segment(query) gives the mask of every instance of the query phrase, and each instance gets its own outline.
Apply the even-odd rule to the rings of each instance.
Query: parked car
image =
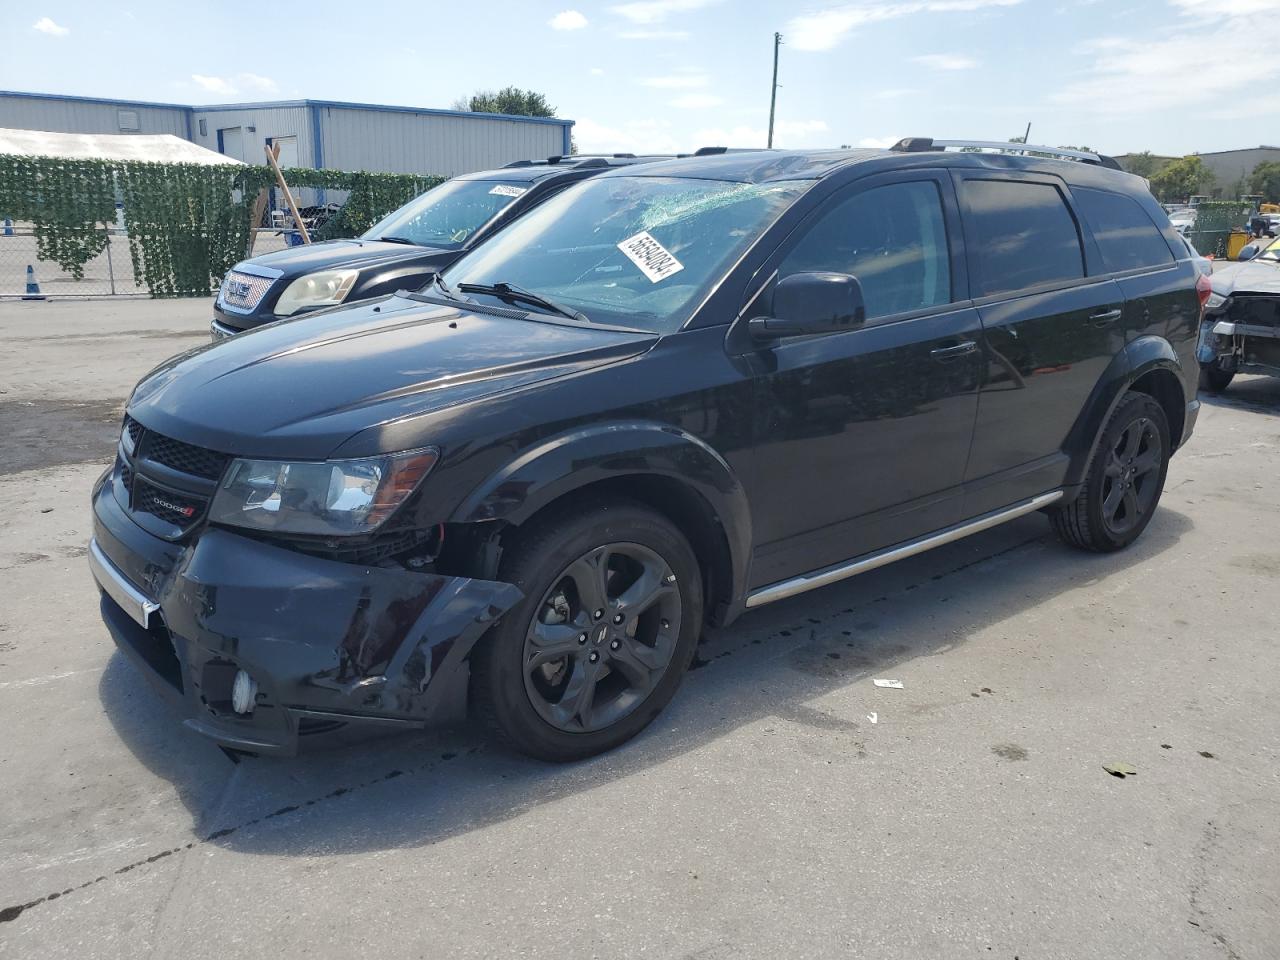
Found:
[[[423,286],[432,275],[523,214],[566,186],[609,169],[652,159],[629,155],[552,157],[542,161],[518,161],[503,168],[458,176],[424,193],[382,219],[359,238],[330,240],[264,254],[237,264],[224,278],[214,305],[211,335],[215,341],[288,316]]]
[[[1244,372],[1280,376],[1280,240],[1273,240],[1248,261],[1223,264],[1211,276],[1212,292],[1207,302],[1198,352],[1201,390],[1214,393],[1225,391],[1237,373]]]
[[[128,401],[116,463],[94,486],[91,563],[102,590],[101,615],[122,651],[182,706],[187,726],[233,751],[289,755],[304,735],[349,722],[421,727],[467,696],[474,714],[523,752],[552,761],[582,758],[619,745],[643,729],[675,694],[703,628],[1040,510],[1065,542],[1090,551],[1118,551],[1139,537],[1158,505],[1170,455],[1188,440],[1197,418],[1195,342],[1207,283],[1141,180],[1093,161],[948,151],[920,138],[888,150],[755,152],[615,168],[557,194],[440,274],[432,286],[284,323],[171,359],[142,380]]]

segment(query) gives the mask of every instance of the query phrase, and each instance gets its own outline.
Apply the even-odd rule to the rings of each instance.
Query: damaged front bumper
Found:
[[[1273,322],[1255,322],[1259,319],[1270,320],[1266,316],[1258,318],[1246,314],[1242,319],[1234,319],[1232,312],[1206,315],[1202,326],[1197,351],[1197,359],[1202,366],[1213,366],[1229,373],[1252,372],[1280,375],[1280,324]],[[1272,314],[1280,320],[1280,302],[1267,300],[1243,305],[1254,309],[1250,312],[1257,313],[1260,307],[1269,307]]]
[[[301,736],[352,722],[420,727],[451,712],[465,702],[468,654],[484,632],[522,597],[511,584],[335,562],[279,548],[220,529],[205,529],[187,543],[168,542],[141,530],[119,506],[108,485],[99,480],[93,495],[94,529],[89,561],[100,588],[102,618],[120,650],[188,716],[184,724],[229,749],[257,754],[294,755]],[[240,670],[256,683],[256,698],[247,714],[234,710],[232,688]]]

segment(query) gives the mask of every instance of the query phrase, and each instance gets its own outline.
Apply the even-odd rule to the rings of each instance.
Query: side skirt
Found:
[[[749,594],[745,603],[746,608],[750,609],[816,589],[921,553],[983,531],[1051,505],[1063,497],[1063,491],[1059,489],[1035,497],[927,535],[853,560],[824,568],[761,588]]]

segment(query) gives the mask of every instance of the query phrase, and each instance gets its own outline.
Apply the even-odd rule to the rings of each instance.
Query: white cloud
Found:
[[[579,118],[574,126],[574,136],[580,150],[587,153],[631,152],[636,153],[669,153],[688,152],[693,148],[688,144],[678,141],[668,130],[669,124],[666,120],[652,119],[641,119],[631,120],[619,127],[608,126],[586,118]]]
[[[605,72],[602,68],[596,67],[592,67],[589,71],[590,74],[594,76],[601,76],[605,74]]]
[[[992,7],[1006,7],[1018,5],[1023,0],[866,0],[866,2],[848,3],[793,18],[783,29],[785,43],[800,50],[821,51],[834,48],[852,31],[865,25],[898,19],[924,13],[970,12]],[[1227,2],[1252,2],[1252,0],[1227,0]]]
[[[971,69],[978,66],[978,61],[966,56],[955,54],[930,54],[912,57],[912,61],[930,69],[944,71],[955,71]]]
[[[1075,52],[1086,57],[1087,66],[1048,99],[1055,104],[1080,107],[1095,113],[1115,116],[1169,110],[1185,117],[1193,106],[1211,106],[1215,118],[1223,107],[1233,108],[1238,118],[1274,119],[1274,107],[1256,93],[1269,89],[1280,77],[1280,58],[1265,56],[1262,38],[1274,31],[1276,0],[1170,0],[1169,6],[1182,15],[1166,30],[1132,38],[1101,36],[1080,45]],[[1170,83],[1169,64],[1218,64],[1224,68],[1196,71],[1195,83]],[[1228,70],[1227,64],[1247,67]]]
[[[871,99],[878,100],[892,100],[907,96],[918,92],[912,88],[888,88],[877,91],[871,95]]]
[[[241,93],[260,94],[273,94],[278,92],[278,85],[273,79],[252,73],[240,73],[230,77],[223,77],[208,75],[192,74],[191,79],[205,91],[224,96],[233,96]]]
[[[764,149],[767,142],[767,129],[740,125],[730,128],[706,128],[695,132],[693,138],[696,146],[723,146],[735,148],[751,148]],[[796,121],[778,121],[775,125],[774,147],[793,148],[823,145],[822,141],[828,140],[829,126],[824,120],[811,119]]]
[[[587,18],[577,10],[566,10],[558,13],[547,22],[554,30],[571,31],[585,28],[588,24]]]
[[[688,89],[705,87],[708,82],[708,78],[705,74],[685,72],[678,72],[674,74],[647,78],[641,80],[642,85],[655,88],[666,89]]]
[[[37,31],[51,36],[60,37],[65,37],[70,33],[70,29],[60,25],[55,22],[50,18],[46,16],[41,18],[33,24],[32,28]]]
[[[671,101],[671,106],[680,109],[707,109],[723,105],[723,98],[712,94],[702,93],[692,93],[677,98]]]
[[[644,25],[660,23],[666,20],[670,14],[690,12],[707,6],[719,0],[636,0],[638,1],[610,7],[611,11],[635,24]]]
[[[902,138],[890,136],[891,137],[872,137],[862,138],[858,140],[858,147],[869,148],[886,149],[898,142]]]

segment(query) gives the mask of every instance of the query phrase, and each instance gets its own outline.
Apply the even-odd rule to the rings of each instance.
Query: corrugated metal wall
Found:
[[[195,108],[193,115],[192,138],[194,143],[218,152],[218,131],[240,128],[242,149],[235,158],[251,164],[265,163],[264,147],[269,139],[292,136],[297,136],[299,166],[313,167],[313,142],[309,109],[304,106],[280,106],[276,107],[249,107],[234,109],[209,109]],[[233,155],[229,146],[224,152]],[[202,120],[204,129],[201,133]]]
[[[412,112],[367,110],[319,105],[324,165],[333,169],[445,175],[449,176],[497,167],[514,160],[543,158],[564,152],[564,126],[560,123],[541,123]]]
[[[70,133],[99,134],[139,133],[146,134],[172,134],[187,139],[187,109],[179,106],[145,106],[124,102],[104,102],[82,99],[66,99],[5,93],[0,93],[0,127]],[[139,130],[121,128],[121,111],[131,114],[123,119],[136,118]]]

